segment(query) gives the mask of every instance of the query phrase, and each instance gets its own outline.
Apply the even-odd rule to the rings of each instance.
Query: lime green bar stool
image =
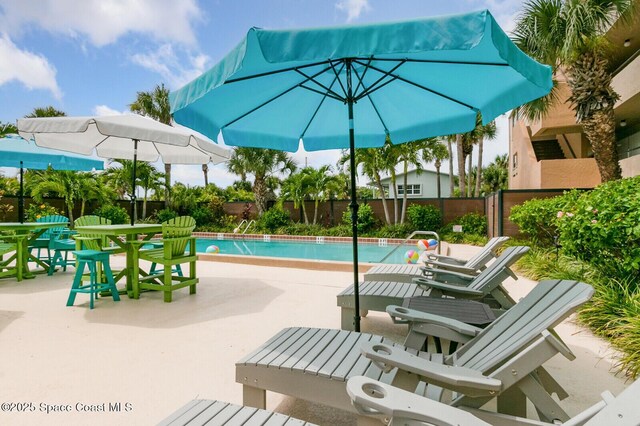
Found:
[[[90,309],[94,308],[94,296],[104,291],[110,291],[114,301],[120,301],[119,294],[115,284],[109,262],[109,253],[95,250],[80,250],[72,252],[78,263],[74,279],[67,303],[67,306],[73,306],[75,299],[77,293],[90,293]],[[90,280],[89,284],[82,284],[82,280],[85,266],[89,267],[90,276]],[[97,264],[101,263],[107,282],[105,283],[100,282]]]

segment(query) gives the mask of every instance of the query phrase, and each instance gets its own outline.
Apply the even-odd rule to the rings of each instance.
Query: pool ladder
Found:
[[[234,230],[234,234],[240,233],[242,235],[246,234],[247,230],[253,225],[255,224],[255,220],[252,220],[248,221],[244,218],[240,223]],[[246,225],[243,230],[242,228],[243,225]]]
[[[437,242],[438,242],[437,247],[437,253],[440,254],[441,252],[441,247],[439,235],[435,232],[431,231],[415,231],[405,238],[405,240],[401,244],[397,245],[386,255],[378,263],[382,263],[388,258],[397,250],[405,244],[415,236],[418,235],[427,235],[434,236]]]

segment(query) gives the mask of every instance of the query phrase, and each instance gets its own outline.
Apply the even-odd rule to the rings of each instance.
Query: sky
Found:
[[[467,12],[482,9],[489,9],[504,30],[510,30],[523,2],[516,0],[239,0],[0,0],[0,123],[12,122],[32,112],[34,108],[51,105],[71,116],[109,115],[127,112],[138,91],[149,91],[162,82],[171,90],[177,89],[214,65],[244,37],[250,27],[276,29],[339,25],[389,21]],[[488,164],[496,155],[508,152],[507,118],[503,115],[497,119],[498,138],[485,144],[484,165]],[[310,153],[300,151],[292,155],[299,165],[334,165],[339,156],[339,151],[322,151]],[[200,166],[173,165],[173,180],[192,185],[202,185],[204,180]],[[223,188],[239,178],[226,171],[224,164],[210,166],[209,179]]]

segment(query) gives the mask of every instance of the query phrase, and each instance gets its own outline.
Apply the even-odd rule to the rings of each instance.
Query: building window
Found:
[[[518,159],[517,152],[513,154],[512,159],[512,167],[514,170],[517,169],[518,163]]]
[[[408,185],[407,186],[407,192],[406,190],[407,195],[421,195],[422,193],[421,188],[421,184],[410,184]],[[398,195],[404,195],[404,186],[402,185],[398,185]]]

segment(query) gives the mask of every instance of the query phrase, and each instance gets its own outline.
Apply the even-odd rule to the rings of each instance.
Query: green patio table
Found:
[[[35,274],[29,270],[29,259],[42,266],[47,271],[49,266],[45,261],[34,256],[29,252],[28,247],[30,242],[34,241],[49,228],[64,226],[65,222],[26,222],[22,223],[16,222],[0,222],[0,232],[7,232],[11,231],[16,232],[14,236],[17,240],[18,244],[22,244],[22,256],[16,257],[17,269],[16,277],[17,281],[27,278],[34,278]]]
[[[126,291],[130,298],[132,296],[134,280],[138,281],[138,276],[134,276],[133,271],[134,250],[139,250],[141,246],[128,243],[135,240],[142,235],[142,239],[146,241],[151,239],[158,233],[162,232],[162,224],[139,224],[129,225],[119,224],[117,225],[105,225],[77,226],[75,229],[81,236],[83,233],[97,235],[103,235],[117,246],[121,248],[126,255],[126,266],[124,272],[126,279]],[[76,241],[76,249],[81,250],[81,241]],[[120,237],[125,237],[124,242]]]

